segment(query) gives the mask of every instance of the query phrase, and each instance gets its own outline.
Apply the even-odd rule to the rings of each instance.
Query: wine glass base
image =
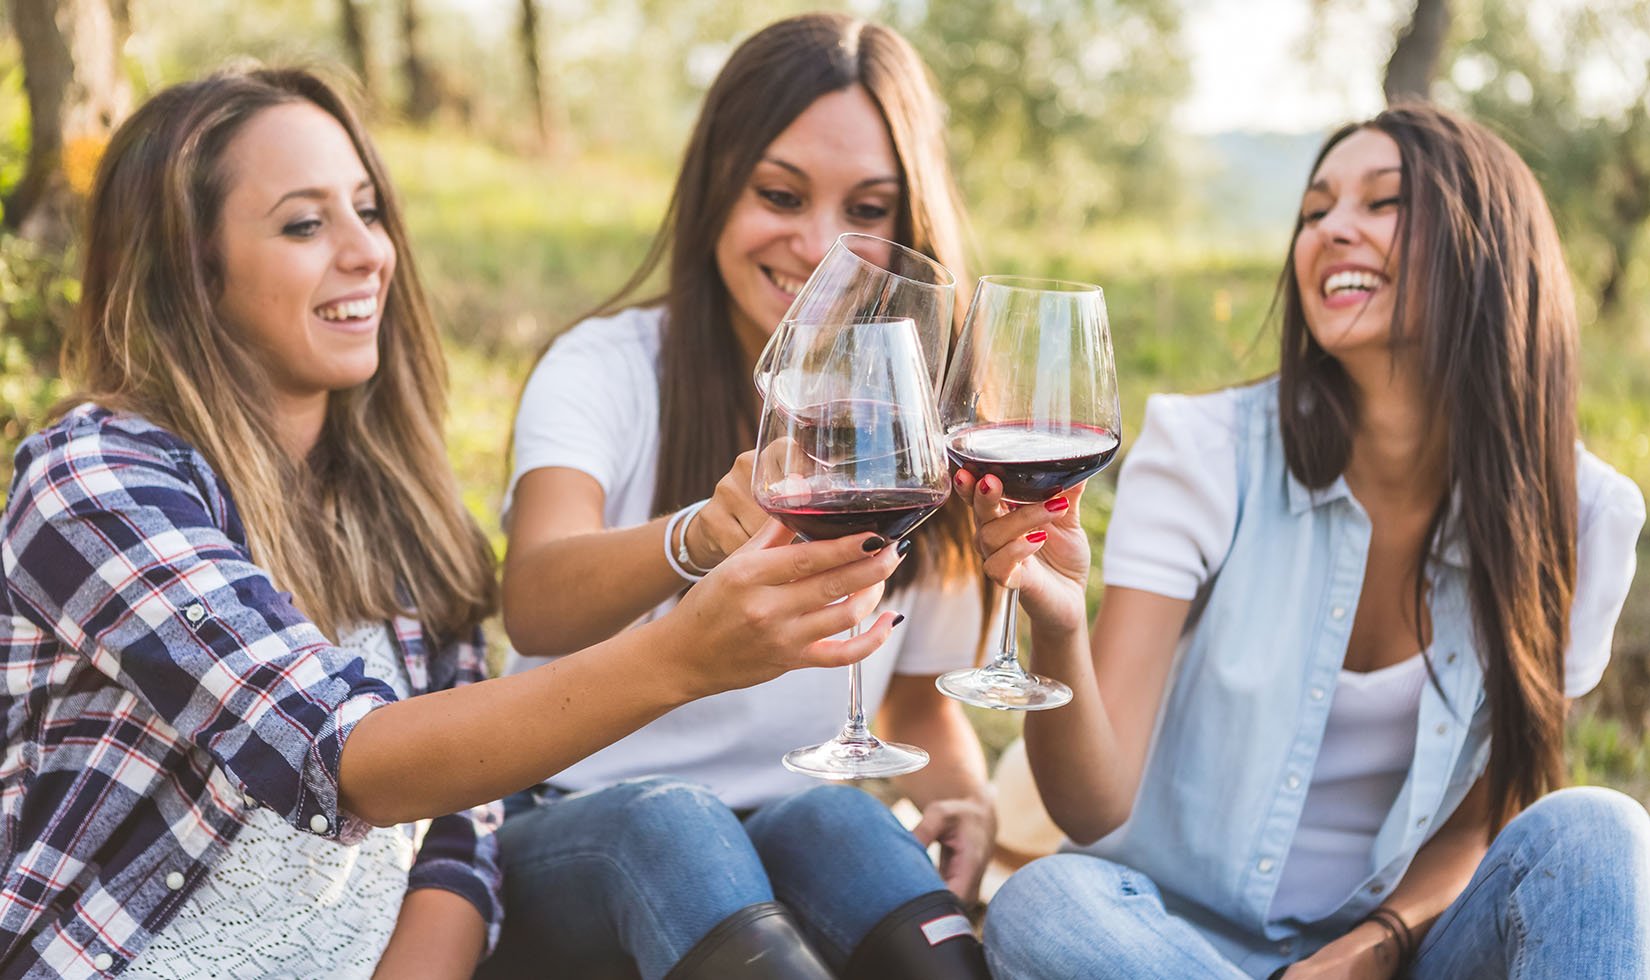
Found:
[[[929,754],[921,748],[900,743],[886,742],[869,735],[865,740],[846,740],[840,737],[820,744],[794,750],[784,756],[781,762],[788,770],[817,778],[836,780],[855,780],[892,777],[925,768],[929,761]]]
[[[936,686],[943,694],[968,704],[998,710],[1045,710],[1063,706],[1073,698],[1073,692],[1068,686],[1058,681],[1023,671],[1016,666],[1007,668],[994,666],[953,671],[936,678]]]

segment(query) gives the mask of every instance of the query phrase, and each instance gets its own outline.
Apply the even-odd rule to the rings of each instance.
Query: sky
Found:
[[[1398,16],[1390,0],[1338,5],[1318,31],[1313,31],[1308,0],[1195,0],[1186,4],[1181,25],[1193,75],[1193,92],[1176,117],[1182,129],[1199,133],[1239,130],[1290,132],[1317,131],[1378,112],[1383,102],[1380,84]]]

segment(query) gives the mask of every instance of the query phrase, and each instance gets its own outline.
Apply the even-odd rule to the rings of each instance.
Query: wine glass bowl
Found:
[[[978,480],[989,475],[1000,483],[1009,506],[1042,503],[1082,483],[1109,465],[1120,445],[1120,410],[1103,293],[1098,286],[1064,281],[988,276],[979,281],[940,401],[949,462]],[[1042,710],[1069,703],[1073,692],[1061,682],[1029,673],[1018,662],[1016,628],[1017,590],[1005,590],[1002,638],[990,663],[980,668],[948,672],[935,681],[944,694],[977,706],[1011,710]]]
[[[950,492],[949,472],[934,399],[915,324],[908,318],[881,318],[842,323],[791,322],[775,352],[774,371],[759,424],[752,488],[756,503],[798,535],[811,540],[830,539],[870,531],[893,543],[911,532],[944,503]],[[897,775],[926,766],[927,754],[918,748],[880,741],[868,730],[863,713],[859,664],[850,665],[850,717],[836,739],[788,753],[783,759],[787,769],[822,778],[857,779]]]
[[[791,323],[840,324],[872,320],[906,318],[914,321],[934,391],[941,385],[951,339],[955,301],[955,279],[949,270],[928,256],[900,244],[861,232],[841,234],[802,286],[784,318],[760,354],[753,373],[758,392],[765,396],[776,369],[782,336]]]

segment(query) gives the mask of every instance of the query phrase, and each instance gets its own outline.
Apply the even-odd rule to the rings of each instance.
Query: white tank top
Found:
[[[1423,657],[1419,655],[1369,673],[1341,670],[1319,752],[1298,825],[1272,901],[1270,919],[1314,922],[1337,911],[1370,874],[1375,837],[1398,796],[1414,760],[1418,712],[1427,674]]]

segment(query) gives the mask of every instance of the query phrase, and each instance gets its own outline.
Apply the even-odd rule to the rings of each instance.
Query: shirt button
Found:
[[[1274,861],[1269,858],[1262,858],[1257,864],[1257,870],[1263,874],[1269,873],[1274,868]]]
[[[1317,701],[1321,701],[1325,695],[1324,689],[1320,687],[1314,687],[1310,689],[1309,694],[1312,700]]]
[[[1295,775],[1291,775],[1287,778],[1286,783],[1287,787],[1292,790],[1298,789],[1301,784],[1301,780],[1299,776]]]
[[[185,618],[191,623],[198,623],[206,616],[206,611],[203,605],[199,603],[193,603],[184,610]]]
[[[311,817],[309,824],[311,830],[317,834],[325,834],[329,827],[328,819],[323,815],[318,813]]]
[[[1446,655],[1445,660],[1446,664],[1453,665],[1457,659],[1457,653],[1451,652]]]
[[[99,971],[105,971],[110,969],[113,964],[113,956],[107,953],[101,953],[96,956],[93,961],[94,968]]]
[[[1282,955],[1287,956],[1292,955],[1294,949],[1294,945],[1293,941],[1287,940],[1279,944],[1279,951]]]
[[[1436,726],[1435,733],[1441,736],[1448,734],[1448,728],[1447,724],[1441,723]]]
[[[1422,816],[1417,821],[1416,828],[1424,828],[1428,822],[1428,817]]]
[[[1385,886],[1380,883],[1374,883],[1369,888],[1369,892],[1373,895],[1377,896],[1381,894],[1385,891]]]
[[[259,805],[257,800],[248,792],[243,792],[242,796],[242,800],[245,806],[250,809],[256,809]]]
[[[166,886],[169,890],[176,891],[180,890],[184,884],[184,876],[181,872],[173,871],[167,875],[165,882]]]
[[[1331,611],[1331,616],[1336,620],[1341,620],[1345,618],[1347,610],[1344,606],[1335,606]]]

